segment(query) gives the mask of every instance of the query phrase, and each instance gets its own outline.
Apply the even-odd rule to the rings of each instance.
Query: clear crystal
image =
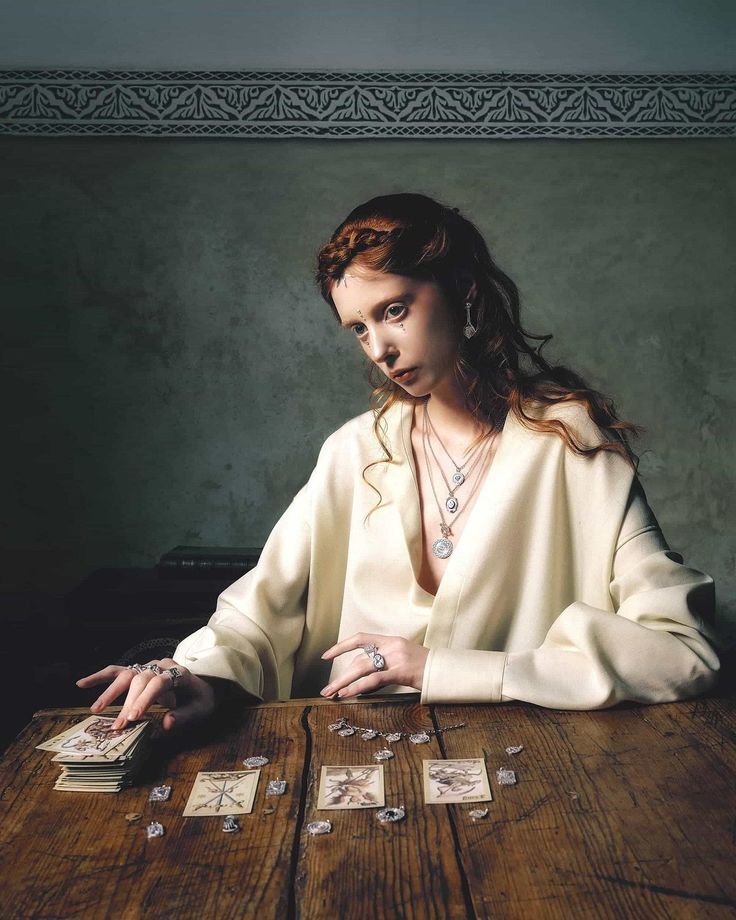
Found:
[[[170,798],[171,792],[171,785],[161,785],[153,788],[150,793],[148,798],[149,802],[166,801]]]
[[[312,835],[321,835],[330,833],[332,829],[332,825],[330,821],[327,820],[323,821],[317,821],[307,824],[307,831]]]
[[[499,785],[514,785],[517,781],[515,771],[507,768],[499,768],[496,772],[497,781]]]
[[[469,816],[474,820],[482,819],[488,816],[489,811],[488,808],[477,808],[469,811]]]
[[[243,765],[249,768],[258,768],[266,765],[270,762],[268,757],[258,755],[249,757],[243,760]]]
[[[458,470],[452,474],[452,482],[456,485],[460,485],[464,483],[465,477],[463,473]]]
[[[163,836],[165,832],[162,824],[158,822],[150,822],[146,827],[146,836],[150,839],[159,837]]]
[[[393,823],[402,820],[405,816],[406,812],[404,806],[391,807],[387,807],[380,810],[376,813],[377,820],[383,823]]]
[[[510,746],[505,749],[506,753],[510,755],[515,755],[519,753],[524,749],[522,745],[516,745],[514,746]]]
[[[286,780],[272,780],[267,783],[265,795],[268,796],[279,796],[285,793],[287,786]]]

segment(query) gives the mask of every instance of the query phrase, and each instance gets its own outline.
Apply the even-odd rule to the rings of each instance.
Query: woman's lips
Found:
[[[392,375],[394,381],[401,384],[411,383],[415,377],[418,370],[416,367],[413,367]]]

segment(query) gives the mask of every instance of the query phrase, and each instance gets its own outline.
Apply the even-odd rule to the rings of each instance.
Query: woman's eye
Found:
[[[361,337],[365,333],[366,329],[365,324],[359,323],[352,326],[352,330],[357,337]]]
[[[405,312],[405,306],[402,304],[395,304],[388,307],[386,311],[387,316],[393,319],[400,317]]]

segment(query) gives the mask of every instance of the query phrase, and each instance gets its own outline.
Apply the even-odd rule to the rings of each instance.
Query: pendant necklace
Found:
[[[430,440],[430,450],[448,491],[445,506],[448,512],[455,514],[459,508],[459,503],[455,493],[469,478],[483,455],[482,450],[493,433],[491,428],[472,449],[463,464],[459,465],[450,454],[435,428],[430,417],[427,403],[424,404],[424,412],[429,429],[436,438],[445,454],[455,469],[451,477],[452,485],[448,481],[443,469],[437,458],[436,454]],[[463,472],[469,463],[469,468]]]
[[[386,732],[370,727],[363,727],[352,724],[343,716],[338,721],[328,725],[329,731],[334,732],[344,738],[359,733],[363,740],[369,741],[382,737],[387,743],[395,743],[407,738],[414,744],[424,744],[429,742],[432,736],[437,736],[446,732],[465,727],[465,722],[435,729],[427,729],[416,732],[398,731],[390,731]],[[389,759],[393,756],[389,749],[388,756],[379,757],[378,760]],[[379,750],[378,754],[387,753]]]
[[[429,455],[430,451],[429,444],[429,432],[427,424],[427,415],[425,410],[422,432],[423,445],[428,476],[431,488],[440,517],[440,528],[442,536],[434,541],[432,545],[432,552],[437,558],[446,559],[451,555],[454,549],[454,545],[451,539],[452,532],[444,517],[442,505],[438,498],[432,473]],[[478,487],[481,477],[477,477],[468,499],[471,499]],[[468,506],[467,504],[455,514],[455,522]],[[487,459],[489,449],[483,450],[483,456]],[[491,442],[486,442],[487,449]]]
[[[493,433],[490,429],[473,448],[465,462],[459,467],[453,459],[439,436],[431,421],[426,403],[425,405],[426,422],[429,426],[429,430],[434,434],[445,453],[455,468],[455,472],[452,476],[453,485],[451,486],[438,459],[431,441],[428,435],[429,449],[442,477],[448,492],[445,504],[446,510],[454,515],[459,509],[459,502],[455,493],[469,479],[478,463],[483,459],[482,449],[487,446],[487,442]],[[465,473],[461,471],[470,464]]]

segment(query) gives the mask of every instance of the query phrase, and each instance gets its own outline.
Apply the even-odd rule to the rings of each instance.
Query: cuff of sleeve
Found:
[[[506,657],[506,652],[443,648],[431,649],[424,668],[421,703],[464,702],[502,702],[502,688]]]
[[[263,689],[260,682],[254,676],[257,672],[255,668],[245,668],[242,657],[229,648],[215,645],[212,629],[206,626],[180,642],[173,655],[174,660],[187,668],[196,675],[203,678],[216,678],[230,681],[238,685],[247,693],[259,699],[263,699]]]

